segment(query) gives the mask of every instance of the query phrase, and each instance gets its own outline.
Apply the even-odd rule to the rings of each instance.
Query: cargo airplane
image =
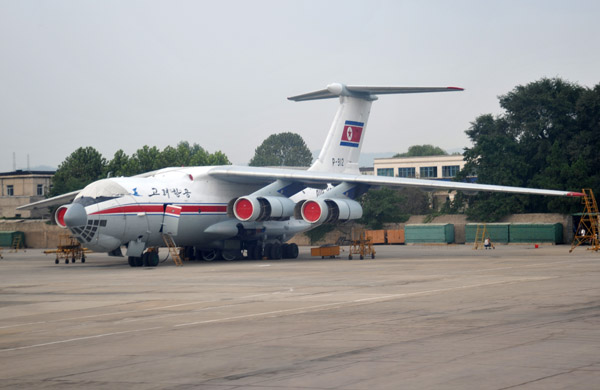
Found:
[[[294,235],[328,222],[355,220],[362,216],[362,207],[356,199],[372,187],[415,187],[431,190],[461,190],[471,192],[483,191],[560,196],[582,196],[575,192],[405,178],[360,175],[358,163],[360,151],[365,138],[371,105],[380,95],[437,92],[456,92],[464,89],[453,87],[393,87],[351,86],[336,83],[328,85],[325,89],[288,98],[293,101],[339,98],[340,104],[319,156],[308,170],[238,166],[168,167],[137,176],[108,178],[97,181],[80,190],[20,207],[26,209],[61,205],[55,213],[56,223],[69,231],[84,246],[96,252],[106,252],[112,256],[122,256],[122,247],[126,248],[126,254],[130,266],[156,266],[159,262],[157,248],[164,247],[163,234],[170,235],[179,246],[185,248],[186,256],[210,260],[221,258],[229,260],[245,256],[254,259],[266,257],[272,259],[298,257],[298,245],[285,243]]]

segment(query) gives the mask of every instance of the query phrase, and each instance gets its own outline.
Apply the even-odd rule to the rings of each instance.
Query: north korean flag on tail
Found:
[[[364,123],[352,121],[345,121],[344,128],[342,134],[340,145],[345,146],[354,147],[358,147],[360,142],[363,129]]]

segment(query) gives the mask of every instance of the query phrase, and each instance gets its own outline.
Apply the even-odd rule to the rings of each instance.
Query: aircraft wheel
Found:
[[[128,263],[130,267],[135,267],[135,264],[133,260],[133,257],[128,257]]]
[[[252,259],[257,260],[261,260],[263,256],[263,252],[262,245],[258,244],[257,245],[253,247],[252,254]]]
[[[219,252],[220,251],[212,249],[214,250],[206,250],[202,251],[201,256],[202,254],[202,259],[206,261],[212,261],[218,258],[219,254]]]
[[[55,264],[59,264],[59,260],[57,259],[55,259]]]
[[[81,261],[83,263],[85,263],[86,260],[85,255],[82,254]]]
[[[296,259],[298,257],[299,253],[299,249],[297,244],[293,243],[288,245],[288,256],[285,257],[292,259]]]
[[[352,258],[352,255],[349,255],[348,258],[348,260],[352,260],[353,256]]]
[[[362,259],[363,261],[364,257],[361,253],[360,258],[361,261]]]
[[[159,256],[157,252],[148,252],[145,260],[145,265],[150,267],[154,267],[158,266],[159,262]]]
[[[263,255],[269,259],[272,259],[271,250],[273,246],[273,244],[265,244],[264,248],[264,252]]]
[[[375,259],[375,254],[373,254],[375,253],[371,254],[371,259]]]
[[[237,259],[238,257],[239,252],[237,251],[223,251],[221,254],[222,258],[227,261],[231,261]]]
[[[69,264],[69,259],[65,259],[65,264]]]
[[[282,248],[281,244],[277,243],[274,243],[271,248],[270,255],[271,259],[278,260],[282,258]]]

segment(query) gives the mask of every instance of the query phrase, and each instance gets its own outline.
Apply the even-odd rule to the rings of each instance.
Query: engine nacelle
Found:
[[[233,214],[239,221],[256,221],[277,220],[287,218],[293,215],[295,203],[287,197],[271,196],[257,197],[245,196],[235,200],[232,207]]]
[[[67,226],[65,222],[64,217],[70,205],[63,205],[56,209],[55,213],[54,214],[54,218],[57,225],[62,228],[66,230]]]
[[[340,220],[348,220],[361,218],[363,213],[361,205],[356,201],[348,199],[333,198],[331,199],[315,199],[305,201],[300,207],[300,216],[307,222],[316,224],[320,224],[328,222],[334,222]]]

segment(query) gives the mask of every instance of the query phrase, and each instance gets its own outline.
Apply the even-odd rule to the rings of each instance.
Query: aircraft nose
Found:
[[[73,203],[68,209],[64,215],[64,220],[65,224],[69,227],[75,227],[79,226],[86,225],[87,221],[87,214],[85,210],[84,206],[78,203]]]

